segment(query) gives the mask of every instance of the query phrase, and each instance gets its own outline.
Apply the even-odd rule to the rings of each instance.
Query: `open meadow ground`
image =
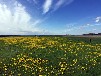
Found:
[[[96,37],[91,38],[87,37],[61,37],[49,36],[45,36],[43,37],[1,37],[0,40],[0,76],[101,76],[101,38],[99,37],[96,38]]]

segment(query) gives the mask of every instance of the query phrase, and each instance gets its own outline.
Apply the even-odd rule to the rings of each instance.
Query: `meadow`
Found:
[[[0,37],[0,76],[101,76],[101,38],[92,38],[74,37],[66,37],[46,36],[41,37],[35,36],[33,37]],[[92,41],[88,40],[91,39]]]

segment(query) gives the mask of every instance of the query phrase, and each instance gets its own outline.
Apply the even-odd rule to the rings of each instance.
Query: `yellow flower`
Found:
[[[6,71],[7,69],[8,68],[3,69]]]

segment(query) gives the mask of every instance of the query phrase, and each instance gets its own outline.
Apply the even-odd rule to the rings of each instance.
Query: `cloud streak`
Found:
[[[53,11],[55,11],[61,7],[62,6],[71,4],[74,0],[59,0],[55,5],[53,8]]]
[[[56,10],[64,4],[66,0],[60,0],[55,4],[54,11]]]
[[[43,14],[47,13],[50,9],[51,8],[52,2],[54,0],[45,0],[45,3],[43,5]]]
[[[34,3],[36,6],[38,4],[38,0],[26,0],[30,3]]]
[[[45,0],[45,1],[42,7],[43,7],[43,14],[45,14],[50,11],[50,8],[52,12],[53,12],[59,9],[60,7],[65,6],[70,4],[75,0],[61,0],[55,1],[57,2],[53,4],[54,1],[52,0]]]

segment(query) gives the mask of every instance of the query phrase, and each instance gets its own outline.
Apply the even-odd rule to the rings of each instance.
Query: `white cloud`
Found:
[[[66,0],[60,0],[55,4],[54,11],[58,9],[61,5],[65,3]]]
[[[55,5],[53,8],[53,11],[56,11],[58,9],[63,5],[68,5],[74,1],[75,0],[59,0]]]
[[[98,18],[97,16],[95,22],[100,22],[101,21],[101,17],[99,16]]]
[[[47,13],[51,7],[52,3],[52,0],[45,0],[45,3],[43,5],[43,14]]]
[[[41,31],[38,27],[37,25],[36,27],[37,24],[41,22],[41,20],[36,20],[36,19],[31,22],[32,17],[31,17],[29,13],[28,14],[24,6],[16,1],[14,2],[16,3],[12,4],[12,6],[15,6],[11,8],[13,9],[10,9],[11,5],[10,7],[9,6],[5,4],[1,4],[0,2],[0,34],[29,34],[26,32],[31,32],[32,33],[37,32],[41,32]]]

